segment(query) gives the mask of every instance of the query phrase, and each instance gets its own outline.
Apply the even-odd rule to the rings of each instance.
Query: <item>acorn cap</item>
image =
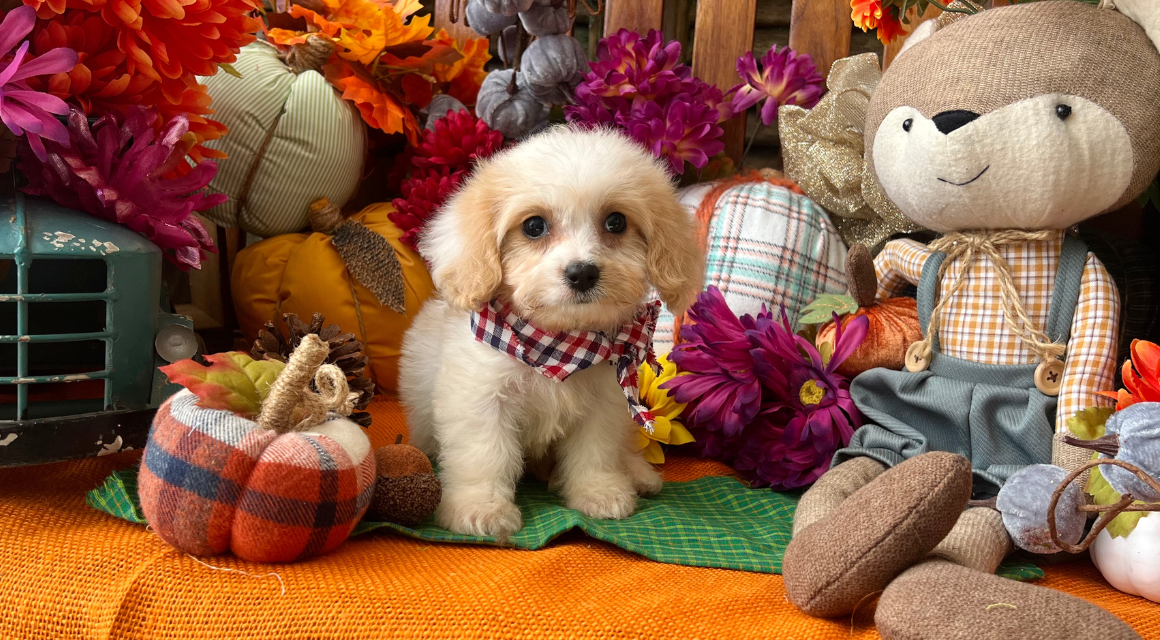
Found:
[[[417,448],[408,444],[399,444],[402,438],[401,434],[395,444],[383,446],[375,451],[377,476],[395,478],[418,474],[433,474],[432,464],[425,454]]]

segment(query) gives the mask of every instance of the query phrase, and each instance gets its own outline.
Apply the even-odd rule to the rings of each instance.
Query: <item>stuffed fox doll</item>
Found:
[[[1082,220],[1122,207],[1140,194],[1160,169],[1160,54],[1153,43],[1160,35],[1160,0],[1105,0],[1101,8],[1075,0],[1052,0],[996,8],[949,22],[921,24],[871,96],[865,128],[867,163],[886,194],[908,218],[944,235],[929,246],[905,239],[889,242],[875,260],[881,298],[908,284],[916,286],[924,338],[910,347],[905,371],[871,370],[853,380],[850,393],[867,420],[829,470],[802,498],[783,563],[788,599],[811,616],[845,616],[880,593],[875,620],[883,638],[1127,638],[1137,634],[1108,612],[1064,593],[996,577],[994,571],[1013,545],[996,510],[967,507],[969,499],[993,497],[1011,474],[1029,464],[1053,463],[1074,468],[1087,456],[1060,441],[1070,415],[1101,402],[1096,392],[1113,388],[1119,305],[1116,286],[1099,260],[1067,231]]]

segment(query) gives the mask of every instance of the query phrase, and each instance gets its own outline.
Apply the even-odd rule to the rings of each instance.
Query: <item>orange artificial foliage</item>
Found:
[[[324,69],[327,80],[341,92],[343,98],[354,103],[367,124],[386,133],[404,133],[411,144],[416,144],[419,127],[413,110],[425,108],[435,93],[446,93],[468,105],[473,105],[486,72],[482,69],[490,58],[488,38],[467,39],[462,45],[444,30],[434,33],[430,16],[413,16],[421,7],[419,0],[322,0],[324,13],[293,4],[288,15],[306,20],[309,31],[301,31],[279,28],[267,30],[267,40],[284,48],[305,43],[308,37],[325,37],[334,44],[335,49]]]
[[[1150,342],[1135,339],[1131,346],[1131,356],[1123,365],[1121,374],[1125,388],[1115,392],[1100,392],[1100,395],[1117,400],[1117,411],[1139,402],[1160,402],[1160,346]]]
[[[843,328],[855,317],[866,316],[870,322],[866,337],[856,350],[838,367],[837,372],[850,378],[873,368],[902,369],[905,363],[905,355],[911,344],[923,338],[915,298],[900,297],[877,301],[873,306],[859,308],[857,312],[844,316],[841,320]],[[824,325],[817,334],[816,342],[819,347],[824,343],[833,343],[836,330],[835,323],[831,322]]]

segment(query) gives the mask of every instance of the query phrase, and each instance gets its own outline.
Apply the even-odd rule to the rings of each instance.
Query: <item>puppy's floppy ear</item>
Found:
[[[692,217],[670,192],[650,203],[653,211],[648,231],[647,244],[648,278],[670,311],[675,314],[683,313],[703,288],[704,266],[704,256],[695,239]]]
[[[422,237],[419,250],[431,264],[433,281],[447,304],[456,309],[468,311],[478,310],[494,297],[502,282],[502,267],[499,252],[499,239],[495,228],[497,213],[489,189],[484,181],[477,179],[470,180],[441,208]]]

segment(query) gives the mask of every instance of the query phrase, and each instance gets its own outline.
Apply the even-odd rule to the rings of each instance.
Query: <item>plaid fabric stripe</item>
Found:
[[[750,489],[730,477],[706,477],[688,482],[669,482],[656,497],[639,499],[636,513],[623,520],[596,520],[561,506],[559,497],[540,484],[520,484],[515,498],[523,516],[524,527],[509,539],[510,546],[531,550],[541,549],[564,532],[576,527],[590,536],[656,561],[677,565],[779,573],[783,552],[791,537],[797,495],[778,493],[765,489]],[[412,529],[395,524],[363,521],[352,531],[352,536],[389,529],[423,541],[496,545],[493,538],[459,535],[438,527],[431,519]],[[89,504],[112,515],[132,521],[124,513],[100,506],[111,503],[135,504],[136,494],[126,492],[137,472],[131,469],[114,473],[105,484],[121,494],[95,501],[91,491]],[[1042,578],[1043,572],[1031,564],[1004,564],[998,574],[1017,579]]]
[[[601,332],[577,331],[548,333],[523,320],[507,305],[494,299],[489,305],[470,316],[471,327],[476,340],[530,366],[545,376],[560,382],[575,372],[606,360],[616,366],[618,380],[626,398],[633,419],[651,433],[654,418],[648,408],[639,402],[638,369],[644,362],[655,364],[651,340],[656,328],[660,301],[645,303],[633,321],[623,326],[613,338]]]
[[[227,412],[197,407],[197,397],[185,389],[158,408],[139,474],[141,512],[159,536],[178,549],[196,555],[215,555],[231,550],[245,559],[275,562],[291,561],[325,552],[342,542],[370,503],[375,477],[375,462],[370,450],[362,461],[352,461],[342,446],[327,436],[305,433],[278,434],[257,428],[257,424]]]
[[[1118,322],[1120,303],[1115,283],[1097,257],[1089,252],[1082,279],[1080,296],[1073,319],[1062,386],[1058,399],[1056,430],[1066,429],[1066,420],[1082,409],[1111,402],[1095,394],[1114,387]],[[998,289],[990,261],[984,258],[973,266],[962,289],[947,303],[939,335],[943,352],[950,356],[988,364],[1007,365],[1036,363],[1036,357],[1004,323]],[[1064,232],[1060,230],[1055,238],[1041,242],[1002,246],[998,250],[1010,266],[1029,318],[1040,328],[1044,327],[1049,310]],[[918,284],[924,262],[932,253],[926,245],[910,240],[889,242],[876,259],[880,298],[890,297],[907,284]],[[952,278],[946,277],[940,285],[940,296],[948,292]],[[957,273],[956,263],[948,265],[947,273]]]
[[[708,232],[705,285],[715,285],[722,291],[729,306],[737,315],[758,313],[763,304],[772,309],[784,304],[793,322],[800,309],[823,293],[844,293],[846,289],[844,270],[846,247],[825,212],[807,197],[768,183],[742,184],[726,191],[717,202]],[[666,353],[672,348],[674,316],[666,309],[660,316],[654,342],[657,353]]]

